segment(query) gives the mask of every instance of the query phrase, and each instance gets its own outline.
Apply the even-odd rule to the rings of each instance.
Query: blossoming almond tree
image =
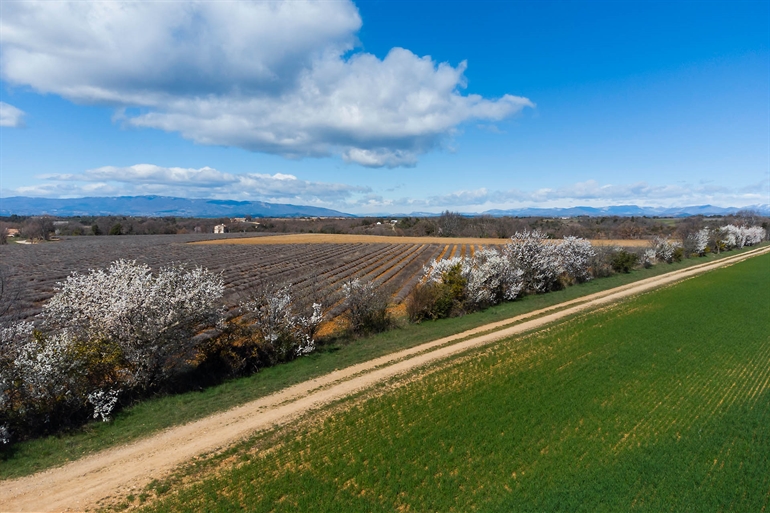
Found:
[[[420,287],[427,292],[433,285],[433,292],[412,296],[414,308],[413,317],[417,319],[442,317],[457,309],[448,308],[447,300],[461,302],[465,311],[478,309],[497,304],[505,300],[514,300],[524,289],[534,292],[545,292],[555,287],[562,275],[581,282],[590,278],[590,262],[595,253],[589,241],[575,237],[566,237],[561,241],[548,241],[545,235],[538,231],[517,233],[501,252],[494,249],[483,249],[476,252],[473,257],[454,258],[435,261],[424,268]],[[436,289],[436,285],[445,288],[451,283],[451,290]],[[461,286],[462,292],[453,289]]]
[[[45,306],[39,330],[30,322],[15,322],[0,329],[0,438],[8,442],[13,431],[30,427],[41,418],[48,422],[64,422],[67,415],[75,415],[84,408],[93,408],[93,417],[107,420],[122,390],[133,389],[145,390],[159,384],[184,367],[196,348],[195,334],[206,325],[213,325],[222,317],[219,302],[223,292],[222,278],[200,268],[189,270],[179,266],[164,267],[155,275],[148,266],[131,261],[118,260],[105,270],[97,270],[84,274],[74,273],[59,285],[57,292]]]
[[[289,286],[276,287],[271,285],[267,285],[254,294],[249,301],[242,303],[241,308],[250,314],[249,321],[258,341],[266,344],[271,353],[275,354],[276,361],[286,361],[312,352],[315,348],[314,336],[324,317],[321,303],[313,302],[310,313],[296,312],[297,305],[293,300]]]
[[[558,282],[559,275],[563,272],[562,260],[555,244],[547,242],[547,235],[538,230],[526,231],[514,233],[511,242],[504,247],[504,254],[514,267],[521,270],[524,290],[537,293],[546,292],[553,289]]]
[[[391,320],[387,310],[389,297],[388,292],[371,281],[356,279],[347,280],[343,285],[343,307],[349,322],[351,331],[358,334],[383,331],[389,328],[391,324]]]
[[[560,260],[561,266],[563,270],[569,277],[578,282],[584,282],[590,278],[590,274],[589,270],[591,259],[597,254],[589,240],[583,238],[571,236],[565,236],[556,246],[556,252]]]
[[[683,246],[678,242],[661,237],[657,237],[653,239],[652,244],[657,259],[670,263],[674,260],[677,250]]]
[[[706,227],[696,232],[691,234],[687,237],[689,240],[689,246],[692,248],[692,252],[700,256],[704,255],[709,242],[710,236],[710,230]]]
[[[733,224],[719,228],[718,244],[728,249],[737,248],[742,248],[747,245],[750,246],[761,243],[766,238],[766,230],[759,226],[751,226],[751,227],[731,225]]]
[[[483,249],[476,252],[473,257],[464,259],[462,263],[462,275],[466,280],[466,297],[472,308],[476,309],[497,304],[505,300],[513,300],[520,294],[523,285],[522,278],[523,272],[519,269],[515,269],[511,264],[510,260],[506,258],[499,252],[493,249]]]
[[[222,278],[202,268],[186,269],[180,266],[166,266],[154,275],[148,265],[119,259],[106,270],[93,270],[87,274],[74,273],[61,283],[58,291],[44,307],[43,318],[47,326],[61,331],[73,338],[94,345],[112,344],[118,348],[126,364],[124,382],[130,388],[148,389],[159,384],[179,370],[195,352],[197,342],[194,337],[201,327],[216,324],[221,318],[222,312],[219,302],[224,290]]]

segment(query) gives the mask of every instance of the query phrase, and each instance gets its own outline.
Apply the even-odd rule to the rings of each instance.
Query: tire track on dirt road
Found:
[[[130,444],[106,450],[34,475],[0,482],[0,508],[4,511],[63,511],[82,510],[97,507],[100,500],[135,493],[151,481],[166,475],[182,464],[197,456],[226,448],[258,432],[286,424],[301,415],[370,388],[374,385],[475,348],[543,327],[567,317],[759,255],[770,252],[770,247],[763,247],[739,255],[687,268],[569,301],[533,312],[490,324],[341,369],[223,412],[180,426],[174,427]]]

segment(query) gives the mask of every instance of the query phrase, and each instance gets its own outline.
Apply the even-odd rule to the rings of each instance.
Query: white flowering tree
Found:
[[[556,287],[562,277],[575,281],[584,281],[590,278],[590,264],[596,253],[588,240],[575,237],[566,237],[561,241],[549,241],[544,234],[538,231],[517,233],[501,252],[494,249],[482,249],[476,252],[473,257],[447,259],[435,261],[425,267],[421,283],[415,290],[407,307],[408,313],[413,320],[441,317],[483,308],[516,298],[524,289],[533,292],[545,292]]]
[[[87,274],[74,273],[61,283],[57,292],[45,306],[43,316],[46,325],[66,333],[72,338],[91,346],[116,348],[126,365],[121,380],[129,388],[147,389],[160,384],[183,367],[194,354],[197,347],[194,336],[204,327],[216,324],[222,317],[220,302],[224,288],[222,278],[202,268],[187,269],[180,266],[165,266],[154,275],[148,265],[119,259],[107,269],[93,270]]]
[[[10,443],[12,432],[28,431],[28,425],[40,430],[55,429],[60,425],[69,424],[69,418],[87,406],[89,394],[98,392],[99,384],[91,383],[89,373],[83,369],[83,362],[77,350],[77,344],[67,332],[57,332],[45,334],[34,329],[33,323],[21,321],[0,329],[0,428],[2,443]],[[114,407],[114,403],[101,410],[105,419]]]
[[[499,252],[493,249],[483,249],[476,252],[473,257],[462,260],[462,275],[466,281],[465,298],[473,310],[496,304],[506,300],[510,301],[516,298],[522,290],[523,284],[522,277],[524,272],[512,266],[510,260],[506,258]]]
[[[710,238],[710,229],[706,227],[687,236],[686,246],[695,254],[702,256],[704,255],[708,246]]]
[[[752,246],[760,243],[766,238],[766,230],[759,226],[739,226],[730,224],[722,227],[718,229],[717,245],[727,249],[742,248],[745,246]]]
[[[423,268],[423,273],[422,282],[437,283],[442,283],[448,271],[458,266],[462,269],[464,259],[459,257],[454,257],[448,259],[434,260]]]
[[[592,258],[597,255],[590,241],[586,239],[572,236],[565,236],[561,242],[557,244],[556,251],[563,270],[570,278],[578,282],[584,282],[591,278],[589,270]]]
[[[310,312],[296,312],[297,304],[292,298],[290,286],[277,287],[269,285],[264,287],[259,291],[248,301],[242,304],[242,309],[249,313],[249,321],[258,341],[267,345],[264,349],[271,353],[275,361],[286,361],[312,352],[315,348],[314,336],[324,317],[321,303],[313,303]]]
[[[214,324],[222,317],[219,302],[223,292],[221,277],[199,268],[190,270],[177,266],[164,267],[156,275],[145,265],[121,260],[115,262],[107,269],[81,274],[74,273],[63,282],[44,309],[39,330],[30,322],[19,322],[4,326],[0,331],[0,437],[7,441],[12,431],[44,422],[67,424],[67,416],[75,416],[84,408],[90,408],[94,418],[108,419],[122,391],[132,389],[142,391],[159,384],[187,365],[197,346],[194,336],[203,327]]]
[[[678,249],[682,248],[682,245],[678,242],[669,240],[669,239],[661,237],[656,237],[651,241],[652,248],[655,252],[656,259],[669,263],[673,262],[677,254]]]
[[[509,260],[512,266],[522,271],[523,290],[538,293],[546,292],[555,288],[563,271],[562,259],[557,248],[556,244],[549,242],[545,234],[537,230],[530,231],[516,232],[509,243],[504,247],[504,254]]]
[[[752,226],[746,228],[746,244],[751,246],[759,244],[765,240],[767,236],[767,231],[763,227],[759,226]]]
[[[656,263],[657,259],[656,253],[655,249],[651,248],[646,248],[640,256],[639,259],[642,265],[646,268],[652,267]]]
[[[52,410],[58,397],[67,398],[68,382],[67,375],[66,340],[45,341],[34,335],[34,324],[27,322],[17,322],[0,329],[0,425],[4,426],[6,434],[10,433],[9,424],[19,424],[20,416],[35,417],[45,416]],[[7,443],[8,436],[3,436]]]

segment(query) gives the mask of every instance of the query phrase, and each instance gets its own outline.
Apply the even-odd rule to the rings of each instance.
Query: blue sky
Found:
[[[296,1],[288,3],[210,2],[186,3],[2,2],[0,22],[0,196],[72,197],[153,194],[317,205],[359,214],[454,210],[470,213],[499,208],[628,204],[670,206],[705,204],[740,206],[770,203],[770,2],[500,2]]]

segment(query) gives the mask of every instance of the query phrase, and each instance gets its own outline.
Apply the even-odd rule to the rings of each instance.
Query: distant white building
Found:
[[[226,233],[227,229],[226,230],[226,225],[222,224],[218,224],[220,225],[215,225],[214,229],[214,233],[217,234],[222,234]]]

